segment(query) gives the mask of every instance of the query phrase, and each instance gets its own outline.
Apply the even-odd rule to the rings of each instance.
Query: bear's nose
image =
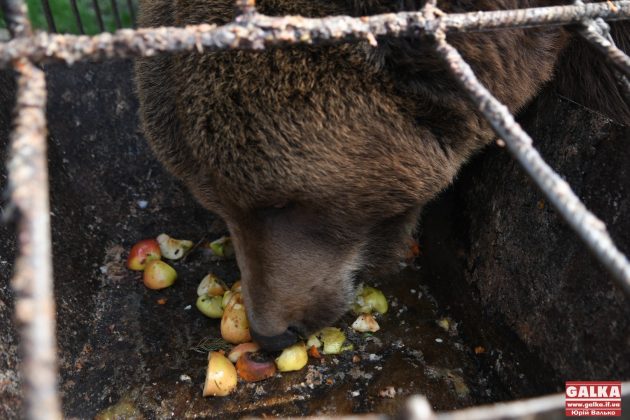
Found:
[[[250,333],[252,337],[253,341],[257,342],[264,350],[271,351],[280,351],[293,344],[297,341],[298,337],[296,333],[292,329],[288,329],[283,333],[279,335],[273,336],[266,336],[258,334],[250,325]]]

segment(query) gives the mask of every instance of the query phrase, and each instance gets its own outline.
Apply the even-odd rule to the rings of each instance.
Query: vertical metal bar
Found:
[[[52,264],[46,138],[46,85],[44,73],[26,58],[14,61],[18,85],[14,125],[10,140],[9,160],[7,166],[11,199],[19,215],[17,228],[19,252],[15,265],[15,272],[11,282],[15,292],[15,315],[20,327],[24,357],[22,364],[27,415],[29,419],[62,419],[57,384],[57,353],[55,331],[55,304],[53,294]],[[22,0],[0,0],[11,34],[15,37],[30,37],[32,33],[26,5]]]
[[[28,419],[61,419],[60,405],[57,389],[57,370],[55,324],[55,306],[53,290],[48,175],[46,147],[46,85],[43,71],[26,59],[20,59],[13,65],[18,74],[18,91],[14,127],[11,137],[10,157],[8,162],[9,184],[12,201],[19,212],[18,233],[20,253],[16,261],[12,285],[16,293],[15,310],[20,329],[25,356],[22,367],[25,385],[25,395]]]
[[[134,7],[133,0],[127,0],[127,4],[130,15],[132,22],[132,27],[135,28],[136,28],[136,20],[135,11]]]
[[[47,23],[49,32],[55,33],[58,31],[57,30],[52,12],[50,5],[49,0],[42,0],[41,2]]]
[[[630,297],[630,263],[623,253],[619,251],[608,234],[604,223],[588,210],[562,178],[549,167],[532,144],[532,140],[514,119],[505,105],[501,104],[479,81],[468,64],[464,60],[456,49],[446,41],[446,35],[441,29],[435,33],[437,51],[441,54],[459,83],[490,124],[497,135],[505,141],[509,150],[564,219],[581,238],[591,251],[610,273],[625,293]]]
[[[105,27],[103,19],[101,10],[97,0],[92,0],[92,3],[99,27],[100,32],[104,32],[105,31]]]
[[[112,10],[114,16],[117,29],[121,29],[122,28],[122,24],[120,15],[118,7],[117,0],[111,0],[111,4]]]
[[[28,18],[28,12],[26,4],[21,0],[0,0],[0,6],[3,12],[7,27],[13,37],[29,37],[32,33],[32,29],[31,24]]]
[[[77,0],[70,0],[71,5],[73,14],[76,22],[77,28],[80,34],[85,34],[85,33],[81,18],[76,1]]]

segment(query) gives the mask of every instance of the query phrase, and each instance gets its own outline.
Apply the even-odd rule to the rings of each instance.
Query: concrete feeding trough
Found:
[[[340,321],[355,349],[340,355],[311,361],[303,371],[282,374],[256,384],[239,383],[236,393],[226,398],[202,398],[207,354],[199,349],[200,342],[219,335],[219,322],[206,318],[195,309],[197,283],[210,271],[231,283],[240,277],[234,260],[217,260],[199,249],[174,265],[180,274],[175,286],[159,292],[145,289],[138,274],[125,269],[126,253],[135,242],[164,232],[191,240],[214,239],[226,233],[222,222],[204,209],[155,161],[139,129],[130,61],[116,60],[99,64],[44,65],[48,86],[48,150],[60,387],[64,417],[90,418],[116,408],[128,418],[229,418],[245,416],[366,415],[374,418],[401,417],[416,418],[520,418],[533,414],[549,419],[564,414],[564,396],[557,395],[506,406],[476,407],[561,392],[567,380],[630,380],[630,306],[625,296],[500,146],[491,147],[469,164],[452,187],[425,209],[420,231],[420,256],[398,274],[372,282],[387,295],[391,310],[379,319],[381,330],[373,334],[351,333],[348,327],[354,319],[350,314]],[[565,177],[586,203],[604,220],[621,251],[630,252],[630,154],[628,125],[576,103],[559,85],[552,85],[519,117],[548,162]],[[13,316],[15,296],[10,284],[16,250],[15,214],[8,200],[0,202],[7,224],[0,225],[0,321],[0,418],[21,418],[25,411],[20,370],[23,357]],[[0,161],[5,162],[15,96],[14,74],[0,70]],[[0,190],[7,187],[6,167],[0,167]]]

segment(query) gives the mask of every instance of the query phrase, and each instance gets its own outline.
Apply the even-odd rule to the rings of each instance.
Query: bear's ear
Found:
[[[614,121],[625,126],[630,126],[630,92],[625,92],[618,79],[620,73],[607,61],[606,57],[576,33],[570,44],[559,58],[555,78],[553,84],[557,93],[587,108],[604,115]],[[610,32],[618,48],[627,53],[630,53],[630,22],[616,22],[608,24],[612,27]]]

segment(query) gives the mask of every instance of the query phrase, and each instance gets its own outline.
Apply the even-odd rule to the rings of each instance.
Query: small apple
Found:
[[[177,275],[176,270],[161,260],[155,260],[148,263],[143,274],[143,281],[145,286],[150,289],[159,290],[170,286],[175,282]]]
[[[299,371],[307,364],[308,360],[307,351],[304,342],[300,342],[284,349],[279,357],[275,359],[276,364],[280,372]]]
[[[127,268],[136,271],[142,271],[150,261],[159,260],[161,257],[161,253],[159,245],[157,241],[153,239],[146,239],[138,242],[132,247],[127,260]]]
[[[203,392],[203,396],[227,396],[236,389],[237,383],[237,373],[234,366],[222,353],[216,352],[210,352],[208,358],[208,364]]]

